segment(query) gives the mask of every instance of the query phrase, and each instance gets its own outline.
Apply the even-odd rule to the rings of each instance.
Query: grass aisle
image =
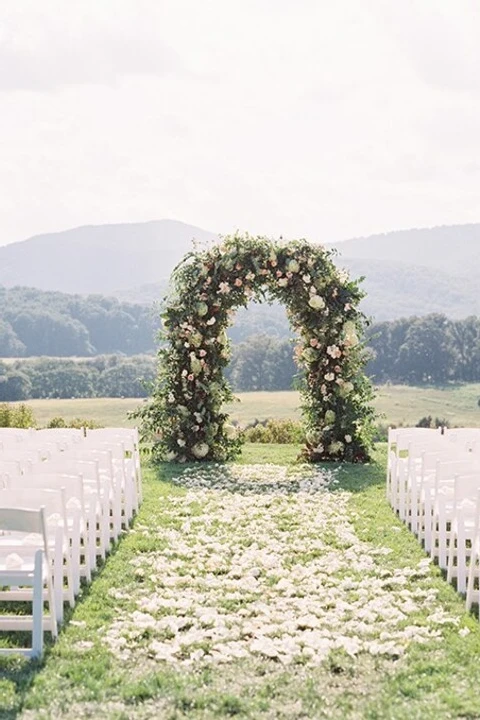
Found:
[[[476,620],[463,612],[463,603],[426,559],[414,538],[393,516],[384,499],[384,453],[371,466],[330,468],[325,472],[293,465],[295,447],[250,446],[245,449],[243,464],[220,468],[167,468],[145,471],[145,500],[134,527],[95,580],[42,667],[34,668],[20,661],[4,661],[0,686],[0,718],[45,718],[214,718],[219,717],[292,718],[480,718],[480,634]]]

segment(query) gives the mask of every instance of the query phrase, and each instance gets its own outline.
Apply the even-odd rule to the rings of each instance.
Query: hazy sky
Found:
[[[173,218],[224,234],[238,228],[253,233],[329,241],[394,229],[480,221],[480,3],[470,0],[0,0],[0,245],[36,234],[87,224]]]

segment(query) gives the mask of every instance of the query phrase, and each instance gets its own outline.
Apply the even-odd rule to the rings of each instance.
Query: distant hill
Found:
[[[480,270],[480,223],[463,225],[443,226],[425,229],[415,229],[398,231],[351,239],[335,245],[344,257],[354,257],[360,259],[372,259],[403,263],[410,265],[422,266],[443,271],[449,274],[466,275]]]
[[[175,264],[191,249],[194,237],[200,243],[216,240],[216,234],[171,219],[151,222],[80,227],[62,232],[39,235],[23,241],[0,247],[0,284],[9,287],[21,285],[71,293],[93,293],[110,294],[119,289],[134,287],[168,277]]]
[[[334,245],[339,253],[335,261],[339,266],[348,268],[353,277],[365,276],[363,287],[367,294],[362,307],[365,312],[379,321],[415,315],[424,315],[434,312],[441,312],[452,318],[459,318],[480,313],[480,224],[469,224],[393,232],[351,239]]]
[[[337,264],[348,269],[352,278],[365,277],[362,287],[367,294],[362,303],[362,308],[365,313],[379,321],[388,320],[417,315],[425,315],[435,312],[443,313],[454,320],[472,315],[480,315],[480,276],[476,271],[466,276],[459,276],[421,266],[382,260],[372,260],[344,257],[338,257]]]
[[[0,284],[9,287],[16,285],[33,286],[42,289],[84,294],[95,293],[113,295],[124,302],[150,305],[164,296],[172,269],[191,248],[193,237],[200,243],[216,241],[218,235],[171,219],[152,222],[81,227],[63,232],[38,236],[0,248]],[[337,265],[349,268],[352,277],[365,276],[364,289],[368,293],[362,307],[366,313],[378,320],[441,312],[454,319],[480,313],[480,223],[426,229],[401,231],[352,239],[336,245],[340,255],[336,258]],[[269,307],[265,305],[255,309],[255,321],[251,314],[252,323],[256,326],[262,317],[272,317]],[[275,321],[280,321],[276,310]]]

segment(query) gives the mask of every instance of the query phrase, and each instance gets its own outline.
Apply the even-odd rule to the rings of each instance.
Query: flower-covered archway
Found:
[[[180,462],[199,460],[228,460],[240,452],[241,439],[222,408],[234,396],[222,373],[229,360],[229,345],[226,330],[236,309],[252,300],[275,299],[285,305],[292,327],[300,334],[295,357],[304,371],[302,405],[306,442],[303,452],[305,459],[315,462],[327,460],[361,462],[368,460],[371,447],[373,413],[370,403],[373,391],[363,372],[365,357],[361,340],[366,319],[357,307],[363,295],[356,281],[352,281],[333,264],[331,251],[303,240],[282,243],[263,238],[235,235],[208,249],[189,253],[172,273],[170,290],[162,317],[165,343],[159,351],[159,370],[152,401],[140,414],[155,438],[153,452],[156,459]]]

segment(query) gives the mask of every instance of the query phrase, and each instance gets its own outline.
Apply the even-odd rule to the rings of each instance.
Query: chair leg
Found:
[[[32,632],[32,657],[36,658],[41,657],[43,650],[43,552],[39,550],[35,553],[34,574],[33,596],[32,609],[33,625]]]

